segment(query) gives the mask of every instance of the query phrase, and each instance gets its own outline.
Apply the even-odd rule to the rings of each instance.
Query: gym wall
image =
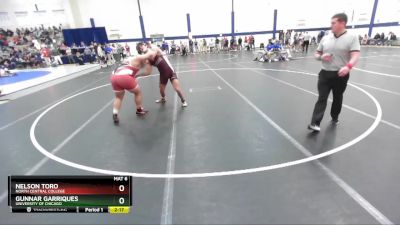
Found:
[[[139,21],[139,13],[137,0],[115,0],[111,1],[99,0],[2,0],[0,7],[0,17],[1,27],[14,29],[18,27],[25,27],[38,26],[43,23],[44,27],[61,24],[68,28],[74,28],[91,27],[90,18],[94,19],[96,26],[105,26],[110,39],[124,39],[141,38],[142,34]],[[310,0],[295,1],[289,0],[234,0],[235,26],[235,33],[247,32],[268,31],[273,30],[273,15],[274,9],[278,9],[277,30],[298,29],[329,27],[331,16],[338,12],[346,12],[349,17],[349,25],[369,24],[371,17],[374,0],[340,0],[332,1]],[[141,0],[140,4],[147,38],[150,34],[161,33],[168,37],[183,36],[188,36],[186,14],[190,13],[192,35],[231,33],[231,22],[232,0]],[[375,23],[400,22],[400,0],[379,0],[375,19]],[[377,27],[373,28],[373,33],[394,31],[400,37],[400,26],[392,26],[390,27]],[[256,35],[256,46],[258,40],[272,38],[271,34]],[[368,28],[352,29],[352,31],[363,35],[368,32]],[[316,32],[310,32],[313,36]],[[37,13],[36,5],[39,10]]]

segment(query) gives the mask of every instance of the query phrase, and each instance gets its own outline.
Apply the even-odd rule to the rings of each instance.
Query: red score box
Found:
[[[55,190],[64,190],[64,192],[62,193],[50,193],[48,192],[52,190],[47,190],[49,195],[50,194],[59,195],[57,194],[63,195],[67,194],[68,195],[75,195],[96,194],[129,194],[129,186],[125,184],[75,184],[63,183],[59,183],[59,187]]]

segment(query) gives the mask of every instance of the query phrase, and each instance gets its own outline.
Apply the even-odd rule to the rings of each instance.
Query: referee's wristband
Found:
[[[351,70],[353,67],[354,66],[350,63],[346,64],[346,66]]]

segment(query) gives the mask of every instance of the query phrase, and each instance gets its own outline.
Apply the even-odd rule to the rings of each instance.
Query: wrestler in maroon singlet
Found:
[[[149,60],[150,65],[157,67],[160,73],[160,84],[167,85],[169,79],[171,82],[175,79],[178,79],[177,75],[170,64],[169,63],[168,59],[164,58],[164,56],[157,55],[154,59],[155,60]]]
[[[137,50],[139,54],[141,53],[145,53],[153,51],[157,52],[156,58],[155,56],[154,59],[148,60],[150,65],[157,67],[160,73],[160,90],[161,98],[155,102],[160,103],[166,103],[165,96],[165,88],[169,80],[180,98],[182,103],[182,107],[187,107],[188,105],[183,95],[177,75],[169,62],[167,56],[163,55],[162,51],[156,46],[150,46],[150,49],[147,44],[143,43],[139,43],[137,46]]]

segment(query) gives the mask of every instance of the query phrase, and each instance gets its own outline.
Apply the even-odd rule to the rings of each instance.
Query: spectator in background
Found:
[[[51,55],[53,59],[53,62],[57,63],[58,65],[62,65],[63,63],[61,59],[59,49],[54,47],[53,47],[51,51]]]
[[[158,43],[157,46],[158,47],[165,53],[166,49],[166,43],[164,40],[161,45],[161,47]],[[152,43],[153,45],[153,42]]]
[[[369,44],[368,43],[369,38],[367,34],[365,34],[362,40],[361,44],[365,45]]]
[[[7,36],[12,37],[14,33],[15,32],[13,32],[9,29],[7,29],[6,34]]]
[[[15,46],[14,40],[12,39],[11,38],[8,42],[8,46],[12,48]]]
[[[194,44],[195,49],[194,49],[197,54],[199,51],[199,49],[197,39],[195,39]]]
[[[63,42],[59,47],[58,49],[61,55],[66,55],[66,51],[67,47]]]
[[[117,53],[119,56],[121,60],[121,58],[124,59],[125,58],[124,49],[121,44],[118,44],[116,48],[117,48]]]
[[[209,44],[209,53],[213,53],[215,49],[215,42],[212,38]]]
[[[97,49],[97,55],[100,63],[100,67],[101,66],[105,65],[107,61],[106,59],[106,55],[101,45],[102,44],[98,44]]]
[[[291,31],[289,30],[287,30],[284,36],[284,45],[287,46],[289,45],[291,35]]]
[[[127,42],[125,45],[125,49],[127,56],[131,56],[130,47]]]
[[[18,59],[17,56],[12,56],[10,60],[9,69],[13,70],[11,69],[16,69],[17,63],[18,63]]]
[[[234,48],[234,37],[231,37],[230,42],[230,49],[233,50]]]
[[[383,31],[380,36],[380,41],[381,39],[382,44],[382,46],[385,41],[385,35]]]
[[[51,55],[50,50],[46,47],[48,46],[44,46],[41,50],[41,56],[44,60],[47,66],[51,66],[51,61],[50,57]]]
[[[251,50],[255,50],[255,40],[253,36],[254,35],[250,35],[249,40],[250,44],[250,48]]]
[[[162,46],[161,50],[162,48],[163,52],[164,50],[166,54],[169,54],[169,46],[167,42],[165,41],[163,41]]]
[[[380,34],[378,32],[374,37],[375,40],[380,40],[381,38]]]
[[[215,50],[218,54],[220,50],[220,41],[218,37],[216,37],[215,42]]]
[[[393,42],[394,41],[398,38],[396,36],[393,32],[389,32],[387,39],[387,41],[385,43],[386,45],[391,46]]]
[[[224,37],[223,42],[223,47],[224,51],[228,51],[228,45],[229,43],[227,37]]]
[[[68,58],[69,63],[71,64],[75,64],[75,60],[72,53],[72,49],[70,47],[66,46],[66,55]]]
[[[207,49],[207,42],[204,38],[203,41],[201,48],[201,51],[202,53],[206,53]]]
[[[293,50],[294,44],[294,33],[296,33],[292,30],[291,29],[288,45],[289,45],[289,49],[292,50]]]
[[[119,59],[118,48],[114,45],[116,44],[110,44],[112,45],[108,45],[111,47],[112,51],[112,55],[114,60],[117,62],[119,61]]]
[[[8,66],[14,66],[18,68],[35,67],[44,66],[43,60],[47,65],[62,64],[60,55],[66,55],[70,63],[75,63],[76,57],[78,50],[87,62],[90,58],[94,60],[94,56],[87,58],[85,54],[86,47],[89,47],[90,52],[94,47],[97,51],[97,44],[91,43],[90,47],[83,42],[79,42],[80,46],[86,46],[77,48],[75,44],[72,49],[64,45],[62,36],[61,27],[57,27],[55,26],[46,28],[42,27],[24,28],[19,28],[14,32],[10,30],[5,30],[0,28],[0,46],[4,46],[5,49],[1,48],[2,51],[11,62]]]
[[[70,49],[71,49],[72,55],[76,55],[77,51],[78,53],[78,48],[76,44],[74,43],[73,43]]]
[[[314,35],[311,39],[310,45],[316,45],[316,38]]]
[[[284,34],[283,30],[280,30],[279,33],[278,37],[280,42],[283,43],[284,39]]]
[[[94,53],[97,57],[98,54],[97,51],[98,47],[98,43],[96,42],[95,42],[91,45],[93,50],[93,55]]]
[[[38,50],[40,50],[40,44],[37,39],[33,39],[32,42],[34,47]]]
[[[271,62],[271,60],[270,60],[273,53],[272,51],[274,47],[274,44],[272,43],[272,39],[269,39],[268,42],[267,46],[264,46],[264,49],[259,51],[257,51],[255,52],[256,58],[255,56],[254,61],[258,61],[262,62],[267,61]]]
[[[185,44],[181,42],[180,44],[181,54],[183,56],[187,56],[188,54],[187,48],[186,44]]]
[[[85,61],[90,62],[88,63],[92,63],[93,62],[92,51],[87,45],[84,50],[84,57]]]
[[[106,54],[107,61],[107,65],[113,65],[115,62],[115,58],[113,57],[116,52],[113,47],[107,44],[106,43],[104,50]]]
[[[84,59],[80,53],[78,51],[76,54],[76,63],[79,65],[84,65]]]
[[[0,77],[6,77],[15,75],[15,73],[11,72],[9,67],[8,62],[0,57]],[[1,91],[0,89],[0,93],[1,95]]]
[[[239,37],[238,42],[238,50],[242,50],[242,39],[243,38]]]
[[[302,49],[304,48],[304,36],[303,32],[300,32],[298,36],[298,40],[297,44],[298,46],[298,48],[299,50],[301,45]]]
[[[170,54],[176,54],[177,47],[174,41],[172,41],[171,45],[171,49]]]
[[[4,67],[2,68],[4,69],[8,69],[6,70],[10,69],[11,60],[7,58],[3,59],[4,58],[0,57],[0,66]]]
[[[189,51],[192,55],[194,53],[193,44],[194,44],[192,39],[189,39]]]
[[[32,60],[33,64],[33,65],[35,68],[42,67],[43,67],[43,62],[44,62],[43,58],[42,58],[40,53],[36,52],[34,53],[33,54]]]
[[[392,32],[389,33],[391,33],[390,40],[394,41],[397,40],[397,36]]]
[[[311,36],[307,33],[309,32],[305,32],[304,39],[302,47],[302,52],[308,53],[308,49],[310,42]]]

